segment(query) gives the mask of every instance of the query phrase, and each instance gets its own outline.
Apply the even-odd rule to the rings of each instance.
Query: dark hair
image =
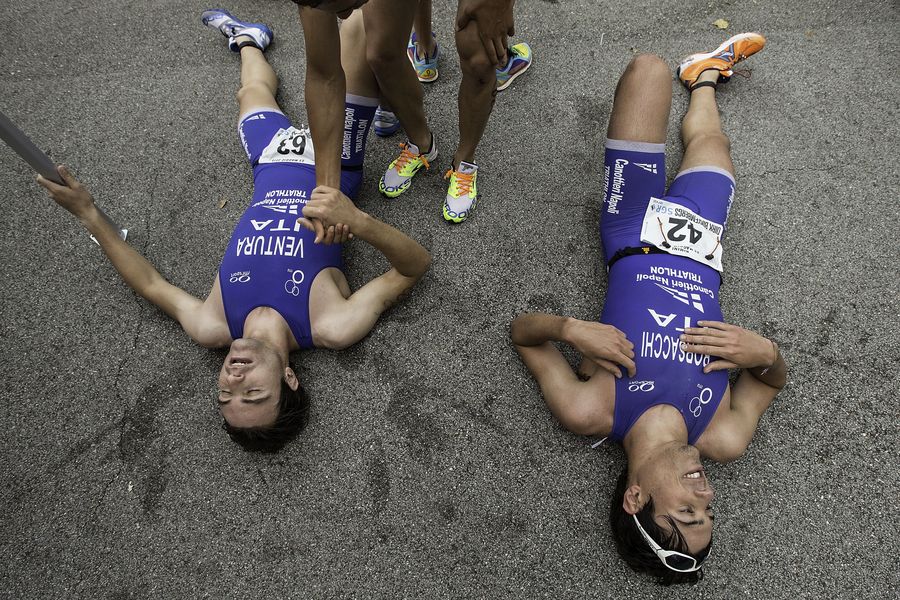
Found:
[[[619,476],[610,506],[610,524],[619,555],[634,571],[646,573],[657,578],[658,583],[666,586],[674,584],[697,583],[703,578],[703,568],[693,572],[684,573],[671,570],[662,563],[643,537],[637,527],[632,516],[625,511],[623,505],[625,492],[627,487],[628,470],[626,465]],[[662,548],[677,551],[694,557],[698,562],[706,558],[711,548],[712,542],[695,555],[691,553],[679,529],[671,517],[665,516],[671,526],[671,532],[664,529],[654,521],[654,506],[652,497],[636,516],[644,529]]]
[[[224,421],[222,426],[234,442],[238,443],[245,451],[256,451],[268,453],[275,453],[300,433],[306,424],[308,414],[309,398],[301,385],[294,391],[282,378],[280,396],[278,406],[278,413],[275,421],[271,426],[263,427],[235,427]]]
[[[299,6],[305,6],[315,8],[325,0],[290,0]]]

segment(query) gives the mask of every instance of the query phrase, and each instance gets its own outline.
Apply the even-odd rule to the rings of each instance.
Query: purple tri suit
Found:
[[[219,269],[219,277],[225,313],[231,337],[237,339],[243,336],[244,321],[252,310],[261,306],[274,308],[287,321],[300,348],[313,348],[309,311],[309,292],[314,279],[326,267],[343,268],[340,244],[314,244],[315,234],[296,222],[316,183],[313,146],[309,131],[292,127],[286,116],[276,109],[261,109],[242,115],[239,125],[241,140],[253,168],[254,190],[252,201],[235,228]],[[379,100],[348,95],[346,101],[342,156],[341,191],[353,200],[357,196],[361,182],[366,139]]]
[[[687,428],[689,445],[696,443],[715,413],[728,385],[728,374],[725,370],[704,374],[703,367],[710,362],[710,357],[682,351],[679,338],[685,327],[695,326],[698,320],[723,320],[718,297],[721,275],[713,268],[690,258],[664,253],[641,242],[641,227],[651,196],[679,204],[724,227],[734,194],[734,179],[729,173],[717,167],[699,167],[679,173],[666,193],[664,145],[607,139],[605,157],[605,190],[601,222],[601,235],[606,259],[610,264],[608,290],[600,321],[619,328],[634,345],[636,376],[617,379],[612,439],[621,441],[642,414],[654,405],[670,404],[681,412]]]

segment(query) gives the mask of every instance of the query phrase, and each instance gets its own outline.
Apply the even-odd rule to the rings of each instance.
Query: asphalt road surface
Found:
[[[193,345],[178,325],[130,292],[83,230],[34,183],[30,169],[5,147],[0,147],[0,185],[6,208],[0,225],[2,352],[0,363],[0,596],[12,598],[824,598],[885,598],[897,593],[898,431],[900,296],[898,23],[896,1],[517,1],[517,38],[532,44],[536,63],[500,96],[478,153],[480,204],[469,222],[451,227],[440,216],[445,170],[456,141],[458,66],[452,35],[454,2],[437,2],[434,25],[443,51],[440,79],[426,88],[427,113],[444,155],[395,202],[379,197],[376,180],[400,141],[371,139],[360,207],[413,235],[434,253],[433,268],[408,299],[385,316],[367,338],[346,352],[300,352],[291,360],[312,397],[311,423],[301,437],[277,456],[245,454],[224,435],[214,406],[215,376],[223,355]],[[621,450],[567,433],[555,422],[508,339],[509,322],[521,311],[539,310],[596,320],[607,285],[598,238],[603,138],[617,78],[635,52],[657,52],[673,66],[687,53],[709,50],[733,33],[757,30],[769,37],[766,49],[748,62],[752,78],[736,78],[718,94],[725,131],[732,137],[738,189],[726,239],[723,307],[729,320],[777,339],[791,368],[788,385],[763,418],[747,455],[728,466],[707,465],[718,494],[714,549],[700,585],[668,590],[630,571],[615,553],[606,518],[610,493],[624,460]],[[0,107],[58,161],[71,165],[111,216],[131,230],[130,241],[172,281],[199,296],[207,292],[230,234],[250,195],[252,180],[235,130],[238,59],[198,18],[207,3],[160,0],[140,2],[7,1],[0,4]],[[224,6],[240,17],[267,22],[277,34],[268,56],[281,78],[281,103],[296,122],[304,122],[304,49],[295,7],[289,1],[242,1]],[[381,272],[387,264],[371,247],[352,243],[344,252],[354,287]],[[675,82],[667,164],[671,178],[681,157],[678,127],[688,96]]]

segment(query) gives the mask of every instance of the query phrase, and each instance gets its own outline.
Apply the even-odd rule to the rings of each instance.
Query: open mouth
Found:
[[[230,366],[247,366],[252,364],[252,360],[243,358],[232,358],[230,362]]]
[[[702,468],[691,472],[684,475],[683,477],[687,479],[698,480],[704,478],[705,474]]]

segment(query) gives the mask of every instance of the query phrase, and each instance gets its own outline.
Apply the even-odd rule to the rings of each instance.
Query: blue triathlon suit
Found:
[[[253,169],[254,189],[252,201],[235,228],[219,269],[219,277],[225,313],[231,337],[241,339],[246,316],[255,308],[263,306],[275,309],[286,320],[300,348],[313,348],[309,311],[309,294],[312,283],[322,270],[331,267],[343,269],[340,244],[314,244],[315,234],[296,222],[316,183],[313,146],[308,130],[295,128],[281,111],[267,108],[249,112],[241,117],[239,124],[240,137]],[[366,139],[379,100],[347,95],[342,153],[341,191],[353,200],[357,196],[361,182]]]
[[[710,357],[682,351],[679,338],[685,327],[695,326],[698,320],[723,320],[718,298],[721,275],[713,268],[689,258],[663,253],[640,241],[642,224],[651,196],[683,206],[711,221],[725,225],[734,193],[734,178],[726,171],[716,167],[699,167],[680,172],[666,193],[664,145],[607,139],[605,157],[605,188],[600,230],[605,256],[610,267],[608,289],[600,321],[619,328],[634,345],[636,377],[616,379],[614,421],[610,438],[621,441],[644,412],[655,405],[670,404],[680,411],[687,427],[689,444],[695,444],[712,418],[728,386],[727,370],[703,374],[703,367],[710,362]]]

